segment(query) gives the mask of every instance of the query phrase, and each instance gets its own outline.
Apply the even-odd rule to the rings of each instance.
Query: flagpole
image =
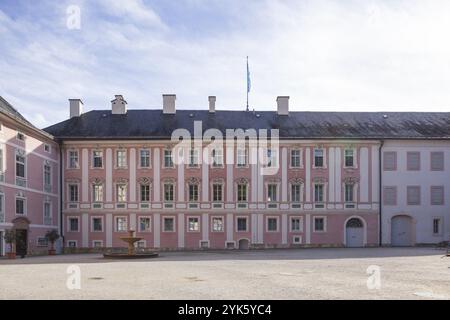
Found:
[[[247,58],[247,98],[246,111],[249,111],[249,72],[248,59],[248,55]]]

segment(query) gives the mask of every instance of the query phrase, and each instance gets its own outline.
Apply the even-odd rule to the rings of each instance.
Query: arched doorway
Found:
[[[363,247],[364,245],[364,225],[361,219],[356,217],[353,217],[348,220],[345,227],[346,231],[346,246],[349,247]]]
[[[391,246],[412,246],[412,230],[413,222],[411,217],[406,215],[396,215],[391,220]]]
[[[243,238],[238,241],[238,248],[241,250],[246,250],[250,248],[250,241],[247,239]]]
[[[19,256],[25,256],[28,252],[28,241],[30,220],[28,218],[24,217],[18,217],[12,221],[13,225],[13,228],[16,232],[16,254]]]

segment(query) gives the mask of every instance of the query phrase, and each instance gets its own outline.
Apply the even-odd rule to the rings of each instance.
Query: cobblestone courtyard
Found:
[[[197,252],[180,252],[162,253],[159,258],[137,261],[117,261],[105,260],[97,254],[32,257],[14,260],[0,259],[0,299],[7,299],[450,299],[450,258],[444,257],[444,251],[431,248],[387,248],[343,249],[306,249],[251,251]],[[81,273],[80,289],[68,290],[67,283],[70,276],[68,266],[78,266]],[[378,277],[380,287],[376,289]]]

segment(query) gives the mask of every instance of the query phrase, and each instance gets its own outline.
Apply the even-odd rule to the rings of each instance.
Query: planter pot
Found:
[[[12,252],[8,252],[7,254],[7,258],[10,259],[16,259],[16,253]]]
[[[50,249],[49,251],[48,249],[48,254],[51,255],[56,255],[56,250],[54,249]]]

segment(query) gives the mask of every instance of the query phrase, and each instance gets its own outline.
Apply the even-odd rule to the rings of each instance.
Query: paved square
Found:
[[[162,253],[160,258],[137,261],[116,261],[105,260],[98,254],[35,257],[13,260],[0,259],[0,299],[7,299],[450,299],[450,258],[443,257],[444,251],[431,248],[370,248],[352,249],[342,248],[338,249],[297,249],[285,250],[202,252],[182,252]],[[69,290],[66,285],[69,275],[66,268],[71,265],[78,265],[81,271],[81,290]],[[368,266],[380,266],[381,289],[368,289],[367,281],[370,276],[367,272]]]

